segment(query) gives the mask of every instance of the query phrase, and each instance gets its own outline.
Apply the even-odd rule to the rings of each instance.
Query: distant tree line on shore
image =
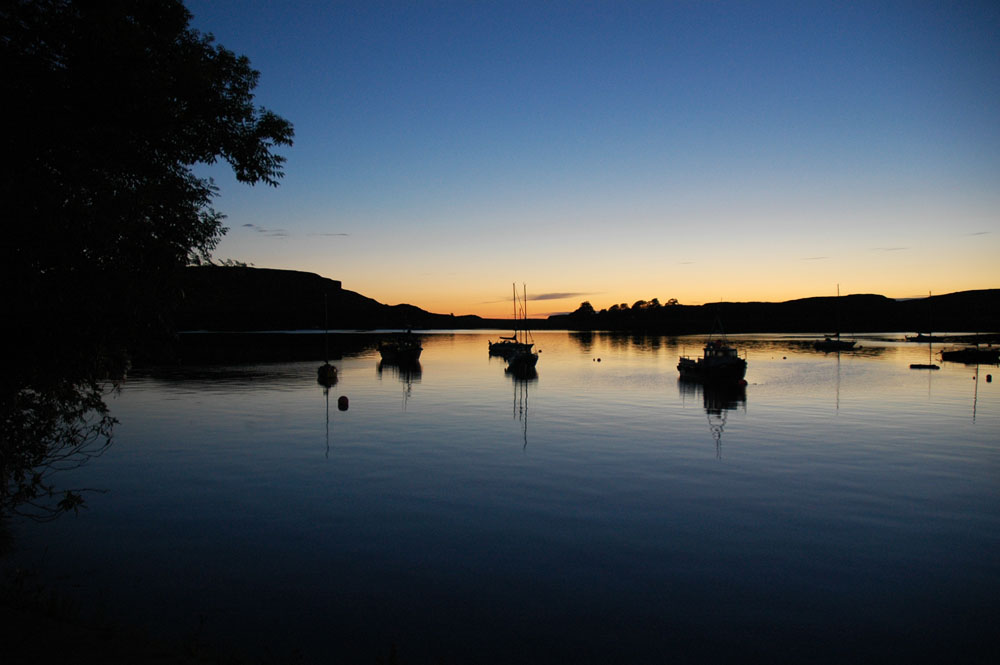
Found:
[[[620,330],[675,334],[708,333],[720,325],[725,331],[734,333],[771,332],[927,332],[933,331],[1000,332],[1000,289],[963,292],[910,300],[896,300],[879,295],[863,294],[840,297],[815,297],[775,303],[761,302],[722,302],[699,305],[681,305],[674,297],[661,304],[657,298],[637,301],[630,306],[626,303],[614,304],[598,311],[586,300],[572,313],[548,317],[549,327],[577,330]]]

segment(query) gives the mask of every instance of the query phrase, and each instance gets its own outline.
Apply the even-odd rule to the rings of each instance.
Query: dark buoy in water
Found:
[[[337,402],[338,410],[343,411],[347,411],[349,407],[349,401],[347,396],[341,396],[339,397]]]
[[[601,362],[601,358],[597,358],[597,362]]]
[[[749,384],[748,383],[745,379],[741,379],[738,383],[739,386],[741,387],[745,387]]]
[[[992,382],[992,376],[991,374],[987,374],[986,377],[986,381],[989,382],[987,383]]]

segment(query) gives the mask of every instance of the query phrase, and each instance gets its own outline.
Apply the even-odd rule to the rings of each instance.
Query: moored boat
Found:
[[[841,340],[838,333],[833,337],[827,336],[822,340],[816,341],[813,345],[814,349],[826,352],[849,350],[854,348],[856,341],[852,340]]]
[[[502,337],[496,342],[488,341],[489,349],[489,355],[502,357],[508,359],[513,356],[522,353],[531,353],[533,344],[518,341],[513,338]]]
[[[677,367],[682,379],[706,382],[743,382],[747,366],[747,360],[739,356],[737,349],[729,345],[724,340],[711,340],[706,343],[701,358],[691,358],[683,355],[679,360]]]
[[[529,350],[524,350],[513,353],[507,359],[509,369],[521,371],[531,368],[532,370],[537,364],[538,358],[538,354],[534,353]]]
[[[382,362],[395,365],[414,364],[419,360],[422,351],[422,347],[418,339],[409,332],[395,339],[380,343],[378,348]]]
[[[944,350],[941,353],[942,360],[953,362],[959,362],[969,364],[995,364],[1000,362],[1000,349],[989,346],[985,347],[973,346],[963,348]]]
[[[324,387],[329,388],[337,382],[338,376],[336,367],[330,364],[329,359],[329,330],[327,297],[324,292],[324,321],[325,325],[324,334],[324,363],[317,370],[317,382]]]
[[[509,369],[516,371],[533,370],[538,360],[538,353],[533,351],[534,342],[529,342],[530,334],[527,328],[526,299],[526,288],[519,304],[516,286],[512,284],[513,300],[514,304],[513,335],[508,337],[501,336],[497,342],[488,342],[489,355],[502,357],[507,361]],[[523,327],[519,326],[519,320],[524,322]]]
[[[329,387],[336,383],[338,378],[337,369],[327,361],[323,365],[319,366],[317,373],[317,380],[321,385]]]
[[[845,340],[841,339],[840,326],[839,303],[841,298],[839,284],[837,286],[837,295],[835,303],[837,314],[837,332],[832,335],[828,335],[822,340],[815,341],[813,345],[814,349],[825,352],[846,351],[854,348],[856,344],[856,340]]]

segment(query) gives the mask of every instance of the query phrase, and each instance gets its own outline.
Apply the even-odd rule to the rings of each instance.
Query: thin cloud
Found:
[[[528,300],[536,301],[553,300],[558,300],[568,298],[572,298],[590,295],[589,293],[583,292],[553,292],[549,293],[546,293],[528,296]]]
[[[829,256],[815,256],[811,257],[804,257],[800,260],[807,261],[811,261],[826,260],[830,258]]]
[[[966,234],[964,235],[971,236],[977,236],[988,235],[992,233],[988,231],[977,231],[979,232],[974,232]]]
[[[241,226],[250,229],[258,233],[266,235],[269,237],[280,238],[289,237],[291,234],[287,231],[283,229],[270,229],[250,223],[246,223]]]
[[[682,261],[677,263],[680,265],[690,265],[696,263],[693,261]]]
[[[910,247],[877,247],[872,249],[872,251],[882,251],[887,252],[908,250]]]
[[[567,298],[574,298],[584,296],[591,296],[596,294],[592,292],[552,292],[534,295],[529,294],[528,301],[536,301],[557,300]],[[484,301],[479,304],[493,304],[512,301],[509,296],[508,297],[491,301]]]
[[[345,237],[351,235],[348,233],[336,233],[330,232],[332,233],[310,233],[306,235],[312,236],[329,237]]]

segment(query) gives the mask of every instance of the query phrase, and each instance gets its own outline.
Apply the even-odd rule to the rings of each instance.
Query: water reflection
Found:
[[[789,351],[797,352],[820,357],[838,357],[842,356],[849,357],[861,357],[872,358],[881,356],[886,353],[888,347],[869,345],[862,345],[860,342],[852,348],[846,349],[831,349],[815,348],[815,340],[789,340],[785,342]]]
[[[386,361],[380,361],[376,368],[377,377],[381,380],[384,372],[388,372],[392,376],[398,379],[404,386],[404,391],[402,401],[402,407],[405,412],[407,403],[412,394],[413,383],[420,383],[422,378],[422,367],[419,362],[403,363],[390,363]]]
[[[781,661],[790,645],[835,651],[861,606],[870,637],[894,654],[915,635],[956,635],[972,646],[995,644],[988,626],[964,628],[997,594],[996,534],[996,445],[1000,390],[962,366],[947,366],[933,376],[935,398],[922,400],[927,381],[906,369],[912,359],[926,358],[926,349],[886,342],[887,362],[851,354],[840,361],[808,351],[783,357],[789,339],[738,342],[750,349],[752,389],[720,389],[678,381],[671,344],[694,345],[697,338],[665,339],[657,353],[611,353],[602,336],[542,332],[548,362],[528,376],[500,372],[481,352],[490,334],[469,332],[450,341],[426,335],[427,382],[419,370],[377,365],[378,352],[338,361],[339,389],[318,393],[315,362],[202,368],[128,382],[114,406],[120,440],[102,459],[66,479],[74,486],[112,489],[94,498],[84,520],[63,520],[43,533],[17,522],[18,562],[42,562],[86,602],[105,599],[113,620],[133,621],[172,634],[189,634],[191,618],[205,617],[206,633],[284,653],[301,648],[301,662],[373,662],[371,647],[398,637],[410,662],[543,662],[561,648],[567,660],[657,662],[664,653],[690,654],[692,663],[727,660],[716,653],[692,653],[690,644],[711,645],[721,636],[713,617],[723,608],[726,644]],[[420,412],[395,413],[391,401],[414,388]],[[727,416],[747,404],[747,391],[754,392],[755,414],[737,413],[727,436]],[[692,636],[691,642],[660,640],[665,624]],[[844,391],[841,418],[829,409],[840,380]],[[336,411],[341,391],[359,406],[347,415]],[[721,458],[724,436],[731,447],[726,461],[713,460],[707,433]],[[610,632],[591,629],[611,612],[616,618]],[[321,433],[331,461],[318,464]],[[650,602],[675,591],[676,603]],[[325,429],[319,426],[319,399],[324,401]],[[850,660],[846,648],[828,660]],[[534,448],[527,454],[529,415]],[[441,611],[427,615],[428,597]],[[838,594],[815,593],[833,584]]]
[[[628,351],[645,355],[654,355],[658,353],[672,353],[676,350],[694,345],[700,349],[707,338],[703,335],[689,335],[673,336],[637,333],[612,332],[570,331],[565,338],[587,358],[604,353]],[[789,335],[785,334],[763,335],[728,335],[730,340],[753,354],[765,353],[777,357],[790,353],[821,357],[833,355],[838,352],[814,349],[815,335]],[[896,352],[892,344],[899,340],[875,336],[858,336],[856,347],[840,353],[854,357],[873,358]]]
[[[513,389],[513,398],[512,413],[513,417],[519,420],[522,426],[523,449],[527,448],[528,397],[529,387],[532,383],[536,383],[538,378],[537,372],[534,367],[530,367],[519,369],[512,369],[508,367],[504,373],[512,379]]]
[[[573,331],[568,334],[569,339],[579,347],[584,356],[588,356],[592,353],[594,345],[594,333],[591,331]]]
[[[328,460],[330,451],[330,413],[329,400],[330,386],[323,386],[323,392],[325,404],[325,456]]]
[[[679,379],[678,384],[679,391],[682,398],[696,398],[701,395],[711,434],[716,446],[716,456],[721,460],[721,439],[727,420],[727,412],[741,408],[746,409],[746,387],[738,384],[718,384],[704,383]]]
[[[972,413],[972,422],[975,423],[976,419],[976,414],[978,403],[978,389],[980,381],[979,382],[980,375],[979,366],[977,363],[975,371],[975,374],[973,378],[974,386]]]
[[[303,368],[299,365],[275,363],[276,364],[179,366],[138,369],[131,372],[125,383],[126,389],[132,380],[150,379],[166,390],[176,393],[208,392],[226,394],[241,392],[255,392],[265,389],[284,391],[297,391],[303,379]]]
[[[668,336],[638,332],[603,332],[575,331],[568,334],[570,340],[578,346],[582,353],[586,355],[592,353],[597,345],[614,351],[633,350],[654,353],[664,346],[669,347],[676,346],[678,338]]]

